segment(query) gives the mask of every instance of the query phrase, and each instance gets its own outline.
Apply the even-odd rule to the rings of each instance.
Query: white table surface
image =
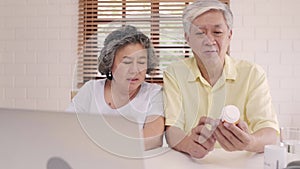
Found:
[[[196,159],[189,156],[180,152],[168,148],[164,148],[161,150],[156,150],[150,153],[155,154],[155,151],[164,152],[157,155],[152,156],[154,157],[146,158],[145,165],[147,169],[163,168],[182,169],[221,169],[264,169],[264,154],[260,152],[260,154],[243,151],[228,152],[220,148],[216,149],[208,154],[207,156],[201,159]],[[289,154],[288,161],[297,159],[296,157]]]

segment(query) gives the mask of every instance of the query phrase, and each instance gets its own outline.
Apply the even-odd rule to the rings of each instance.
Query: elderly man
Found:
[[[235,151],[244,150],[252,152],[263,152],[264,145],[277,143],[278,122],[276,114],[273,109],[271,101],[271,97],[265,73],[261,67],[255,64],[245,61],[237,60],[227,55],[227,51],[232,37],[232,31],[233,17],[231,12],[227,5],[222,3],[217,0],[197,0],[184,10],[183,19],[185,38],[188,44],[192,49],[194,57],[173,63],[164,71],[164,101],[167,131],[166,134],[168,144],[176,150],[187,153],[196,158],[201,158],[208,154],[215,146],[216,142],[227,151]],[[241,113],[239,122],[235,124],[225,122],[221,123],[219,119],[221,115],[222,108],[227,105],[233,105],[237,107]]]

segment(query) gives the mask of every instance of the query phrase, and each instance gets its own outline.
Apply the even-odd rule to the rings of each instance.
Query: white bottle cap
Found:
[[[225,121],[229,123],[235,123],[239,121],[240,116],[240,112],[238,108],[236,106],[232,105],[228,105],[224,107],[223,107],[222,111],[221,120],[223,122]]]

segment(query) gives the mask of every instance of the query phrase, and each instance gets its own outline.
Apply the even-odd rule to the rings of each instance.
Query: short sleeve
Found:
[[[254,132],[260,129],[268,127],[273,128],[278,131],[279,131],[278,121],[277,118],[277,114],[274,109],[272,102],[271,96],[265,73],[260,67],[256,66],[253,73],[251,79],[250,77],[251,84],[249,87],[249,92],[247,101],[246,106],[246,114],[250,129]]]
[[[179,128],[183,130],[184,132],[184,123],[185,125],[184,114],[182,108],[182,96],[180,90],[172,72],[170,67],[168,67],[168,68],[164,73],[164,85],[163,96],[164,102],[165,120],[165,125],[168,126],[174,126]]]
[[[93,81],[90,81],[86,83],[82,86],[78,92],[72,100],[69,106],[66,110],[68,112],[89,112],[90,105],[91,101],[91,94],[93,93],[92,88],[93,90]]]
[[[154,85],[156,86],[152,86],[155,88],[148,92],[151,92],[149,106],[149,108],[147,112],[147,116],[154,115],[164,116],[163,106],[163,102],[162,87],[157,85]]]

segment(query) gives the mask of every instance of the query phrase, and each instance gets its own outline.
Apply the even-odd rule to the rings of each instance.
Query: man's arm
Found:
[[[255,140],[251,146],[247,147],[246,151],[257,152],[264,152],[264,146],[267,145],[272,144],[276,144],[277,140],[278,140],[277,131],[275,129],[268,127],[267,128],[263,128],[257,131],[252,134],[254,136]]]

